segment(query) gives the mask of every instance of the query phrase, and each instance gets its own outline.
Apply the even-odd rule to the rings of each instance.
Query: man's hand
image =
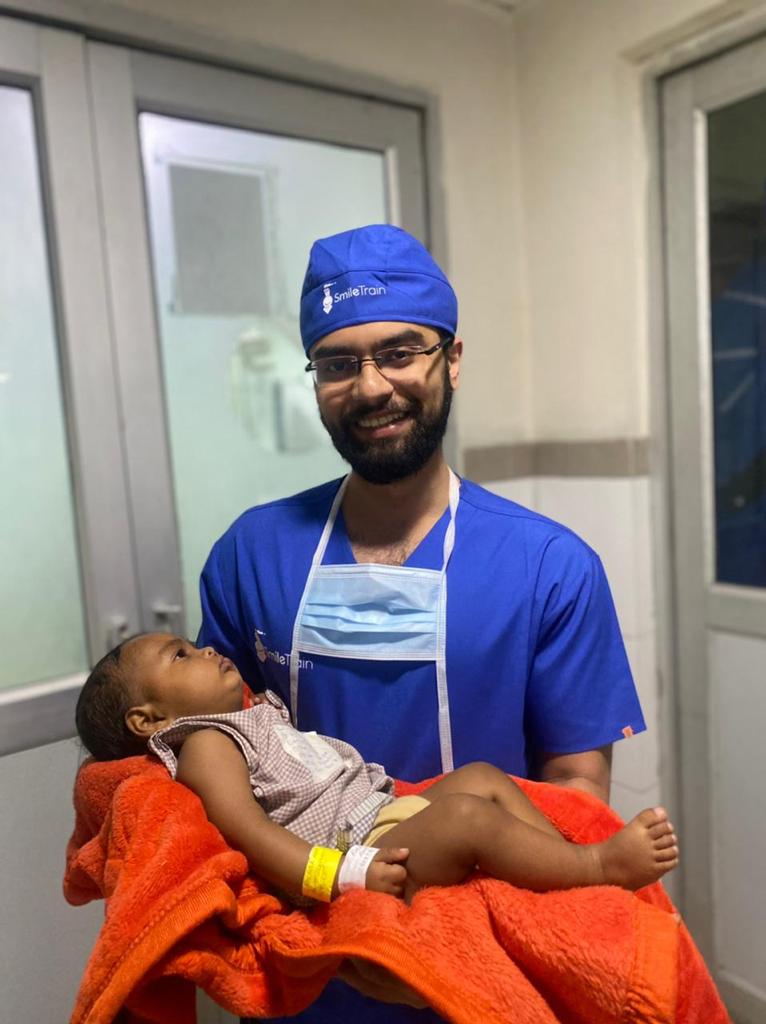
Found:
[[[407,874],[406,869],[403,865],[409,855],[409,850],[405,848],[381,848],[373,861],[369,865],[366,876],[366,886],[368,890],[391,894],[398,898],[403,898]]]
[[[366,997],[385,1003],[406,1005],[418,1009],[423,1009],[428,1005],[419,994],[386,969],[361,958],[354,958],[343,961],[336,976]]]

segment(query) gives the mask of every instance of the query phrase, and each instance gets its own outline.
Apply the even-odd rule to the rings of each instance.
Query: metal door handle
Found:
[[[107,620],[105,633],[106,647],[106,651],[111,651],[126,639],[130,631],[130,625],[128,620],[124,615],[117,614],[112,616]]]
[[[162,600],[157,600],[152,605],[152,610],[156,625],[165,629],[169,629],[177,630],[179,625],[181,616],[183,612],[183,606],[179,604],[166,602]]]

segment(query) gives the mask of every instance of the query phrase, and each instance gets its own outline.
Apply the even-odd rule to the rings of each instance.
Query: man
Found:
[[[349,477],[246,512],[215,545],[202,575],[203,624],[199,640],[230,656],[254,685],[274,689],[288,702],[295,725],[346,739],[401,779],[423,779],[473,760],[489,760],[511,773],[584,789],[608,801],[612,742],[645,729],[604,573],[596,554],[565,528],[456,477],[444,460],[442,444],[453,393],[458,385],[463,346],[457,336],[457,300],[444,274],[420,243],[396,227],[373,225],[320,240],[312,248],[301,300],[301,332],[315,384],[319,414],[339,453],[352,465]],[[430,1013],[368,1001],[338,981],[300,1019],[317,1022],[434,1020]],[[356,977],[355,983],[383,999],[397,997],[383,979],[381,989]]]

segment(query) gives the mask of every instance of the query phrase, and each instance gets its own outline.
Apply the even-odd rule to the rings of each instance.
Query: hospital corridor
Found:
[[[249,1024],[271,1006],[274,1019],[459,1022],[766,1024],[766,743],[766,0],[154,0],[4,0],[0,5],[0,861],[0,1024]],[[616,887],[522,894],[514,910],[475,910],[508,883],[470,879],[464,901],[515,961],[505,1003],[492,996],[505,954],[466,924],[460,953],[440,964],[414,908],[426,906],[447,937],[448,890],[426,889],[410,905],[364,889],[369,854],[327,913],[284,905],[225,842],[192,792],[118,759],[73,803],[74,780],[87,754],[75,732],[75,704],[93,665],[124,641],[146,632],[196,640],[227,671],[261,679],[281,743],[323,780],[341,760],[320,735],[347,741],[414,800],[414,784],[475,761],[536,781],[522,789],[568,839],[600,843],[619,827],[597,787],[605,777],[611,808],[626,822],[647,808],[665,808],[680,843],[680,865],[638,897]],[[431,467],[440,504],[419,508],[421,527],[391,556],[366,517],[377,485],[392,494],[391,538],[420,467]],[[113,963],[117,924],[143,913],[145,900],[178,902],[173,932],[147,925]],[[425,454],[385,476],[362,456],[414,435]],[[598,783],[567,804],[571,759],[604,751]],[[359,988],[368,1010],[306,1010],[329,979],[331,991]],[[401,965],[397,1004],[374,1000],[359,960],[368,948],[384,992]],[[139,856],[152,867],[127,898],[118,877]],[[513,520],[527,546],[512,553],[498,523]],[[120,845],[136,820],[151,820],[143,845]],[[329,903],[333,877],[302,890]],[[223,984],[215,958],[235,942]],[[205,880],[193,898],[184,886],[192,870]],[[339,636],[361,614],[368,633]],[[571,950],[552,956],[556,926]],[[113,925],[103,933],[105,886]]]

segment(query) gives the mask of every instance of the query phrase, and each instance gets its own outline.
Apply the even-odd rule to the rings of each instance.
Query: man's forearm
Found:
[[[610,785],[608,780],[606,783],[594,781],[590,778],[580,776],[568,777],[563,777],[559,778],[550,778],[543,780],[553,784],[561,786],[580,790],[591,794],[608,804],[610,795]]]
[[[537,777],[542,781],[587,792],[608,804],[610,792],[612,747],[608,745],[597,749],[570,754],[543,754],[540,759]]]

